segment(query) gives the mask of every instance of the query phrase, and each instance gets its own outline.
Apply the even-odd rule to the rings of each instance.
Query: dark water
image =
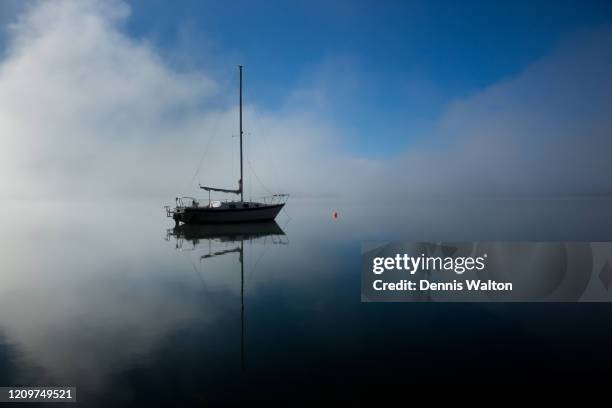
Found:
[[[360,302],[360,244],[367,240],[612,240],[612,201],[415,201],[396,207],[381,207],[373,203],[340,203],[293,200],[278,218],[278,225],[236,231],[174,230],[157,202],[64,203],[60,202],[4,202],[2,215],[0,313],[0,385],[77,385],[80,406],[160,405],[212,405],[263,400],[281,405],[323,400],[345,402],[370,398],[405,399],[396,386],[465,386],[489,383],[500,385],[546,382],[574,384],[609,381],[605,374],[612,363],[612,304],[377,304]],[[336,221],[330,216],[335,209],[340,215]]]

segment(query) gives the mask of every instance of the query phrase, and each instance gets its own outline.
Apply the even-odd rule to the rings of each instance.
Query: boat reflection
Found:
[[[228,254],[237,253],[240,266],[241,287],[240,291],[241,305],[241,369],[245,371],[245,350],[244,346],[245,336],[244,277],[244,242],[251,243],[281,245],[289,244],[286,235],[282,228],[274,221],[266,221],[268,222],[224,224],[183,224],[168,230],[166,240],[170,241],[173,236],[176,240],[176,249],[180,251],[192,251],[200,249],[208,249],[207,253],[200,256],[200,261],[211,258]],[[212,250],[214,241],[225,243],[236,243],[236,247],[220,250]]]
[[[170,240],[173,236],[176,240],[176,248],[179,250],[193,250],[199,248],[204,243],[210,244],[214,241],[229,243],[233,242],[242,243],[245,241],[267,244],[288,244],[284,230],[274,221],[266,221],[268,222],[221,224],[183,224],[168,230],[166,239]],[[184,245],[190,243],[191,247]]]

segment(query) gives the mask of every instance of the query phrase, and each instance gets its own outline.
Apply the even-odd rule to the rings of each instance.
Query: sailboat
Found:
[[[269,221],[274,219],[283,208],[288,198],[288,194],[274,194],[256,201],[244,201],[243,172],[243,126],[242,107],[243,97],[242,93],[243,85],[243,66],[239,64],[239,126],[240,148],[240,176],[237,189],[219,188],[199,185],[199,187],[209,193],[208,202],[203,204],[202,200],[191,197],[177,197],[175,207],[165,206],[167,216],[173,218],[176,224],[215,224]],[[240,200],[211,200],[211,192],[219,192],[240,195]]]

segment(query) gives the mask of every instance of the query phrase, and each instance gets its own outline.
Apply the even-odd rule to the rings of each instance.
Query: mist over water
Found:
[[[184,64],[173,56],[177,44],[152,35],[169,16],[132,15],[150,7],[119,0],[67,0],[0,7],[0,112],[0,386],[76,386],[80,406],[181,406],[248,401],[301,402],[338,400],[340,406],[367,397],[412,398],[406,386],[541,383],[609,382],[612,332],[610,304],[529,304],[361,303],[361,244],[384,241],[612,241],[612,174],[608,160],[612,149],[612,22],[580,23],[496,73],[487,75],[482,45],[504,50],[502,61],[486,61],[501,68],[521,53],[486,28],[481,34],[474,17],[496,24],[485,12],[459,6],[471,30],[486,42],[472,41],[452,14],[441,16],[436,5],[427,33],[449,30],[446,54],[430,34],[411,36],[405,45],[402,36],[374,36],[375,50],[366,50],[358,40],[371,22],[385,26],[374,3],[361,11],[368,25],[346,23],[347,8],[328,24],[347,34],[337,45],[325,38],[324,54],[331,58],[329,73],[320,72],[309,25],[297,48],[289,36],[269,36],[284,47],[265,51],[283,56],[283,48],[298,58],[267,70],[242,47],[204,51],[207,41],[216,42],[214,27],[201,26],[205,37],[192,37],[180,21],[174,25],[193,45],[182,51],[204,63]],[[198,183],[234,189],[239,178],[237,63],[245,66],[244,136],[245,196],[275,193],[293,194],[274,224],[235,230],[179,229],[165,215],[163,197],[201,193]],[[547,24],[541,15],[569,16],[582,6],[567,5],[550,12],[528,5],[537,24]],[[517,43],[528,43],[535,24],[515,26],[509,23],[505,30],[518,32]],[[380,41],[390,38],[391,71],[379,63]],[[364,60],[341,57],[347,43],[355,43]],[[434,56],[449,78],[436,78],[427,61]],[[135,16],[149,28],[136,36],[129,28]],[[234,9],[226,29],[239,38]],[[423,44],[426,56],[410,49],[412,40]],[[410,64],[394,58],[408,49]],[[248,35],[268,30],[248,24]],[[404,4],[411,16],[415,4]],[[427,98],[440,101],[427,108]]]
[[[597,323],[610,317],[609,305],[582,305],[360,304],[360,245],[366,240],[578,240],[612,240],[612,219],[609,200],[483,201],[409,201],[398,207],[359,203],[293,199],[277,220],[281,233],[246,236],[176,236],[158,201],[62,202],[3,202],[0,218],[3,231],[0,241],[2,280],[0,291],[0,376],[3,385],[76,385],[82,405],[139,404],[177,400],[193,403],[267,397],[271,382],[278,393],[309,389],[313,394],[357,388],[364,383],[402,382],[408,364],[426,374],[437,368],[453,372],[472,354],[471,369],[486,369],[494,364],[486,359],[503,344],[506,352],[496,359],[510,373],[522,368],[527,354],[539,351],[541,363],[563,373],[577,367],[562,366],[563,355],[580,351],[585,365],[595,359],[595,350],[612,340],[612,329]],[[241,283],[243,287],[244,316],[241,324]],[[386,369],[373,380],[373,370]],[[241,282],[241,259],[245,272]]]

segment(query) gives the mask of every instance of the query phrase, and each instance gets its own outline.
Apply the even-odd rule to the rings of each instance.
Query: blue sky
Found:
[[[202,181],[231,186],[236,183],[237,63],[246,67],[246,149],[259,177],[275,190],[316,197],[393,195],[402,199],[425,196],[539,197],[612,195],[608,156],[612,145],[612,6],[607,2],[468,3],[418,2],[391,3],[355,2],[224,2],[140,0],[67,0],[27,2],[0,0],[0,58],[0,179],[5,197],[30,197],[30,185],[45,186],[44,196],[61,197],[78,191],[91,197],[110,196],[169,197],[198,190],[194,172],[197,167]]]
[[[275,110],[287,105],[289,91],[300,87],[321,89],[325,97],[311,100],[307,97],[299,102],[327,115],[349,134],[353,148],[371,154],[388,153],[424,136],[435,119],[451,101],[474,94],[495,83],[518,74],[531,63],[546,54],[563,38],[581,30],[598,27],[609,23],[612,16],[612,4],[608,1],[521,1],[501,2],[477,1],[385,1],[301,1],[231,2],[187,0],[172,2],[160,0],[131,0],[132,14],[125,29],[131,35],[153,41],[162,53],[184,49],[191,55],[178,61],[192,67],[205,66],[223,76],[239,61],[247,67],[248,91],[260,106]]]

